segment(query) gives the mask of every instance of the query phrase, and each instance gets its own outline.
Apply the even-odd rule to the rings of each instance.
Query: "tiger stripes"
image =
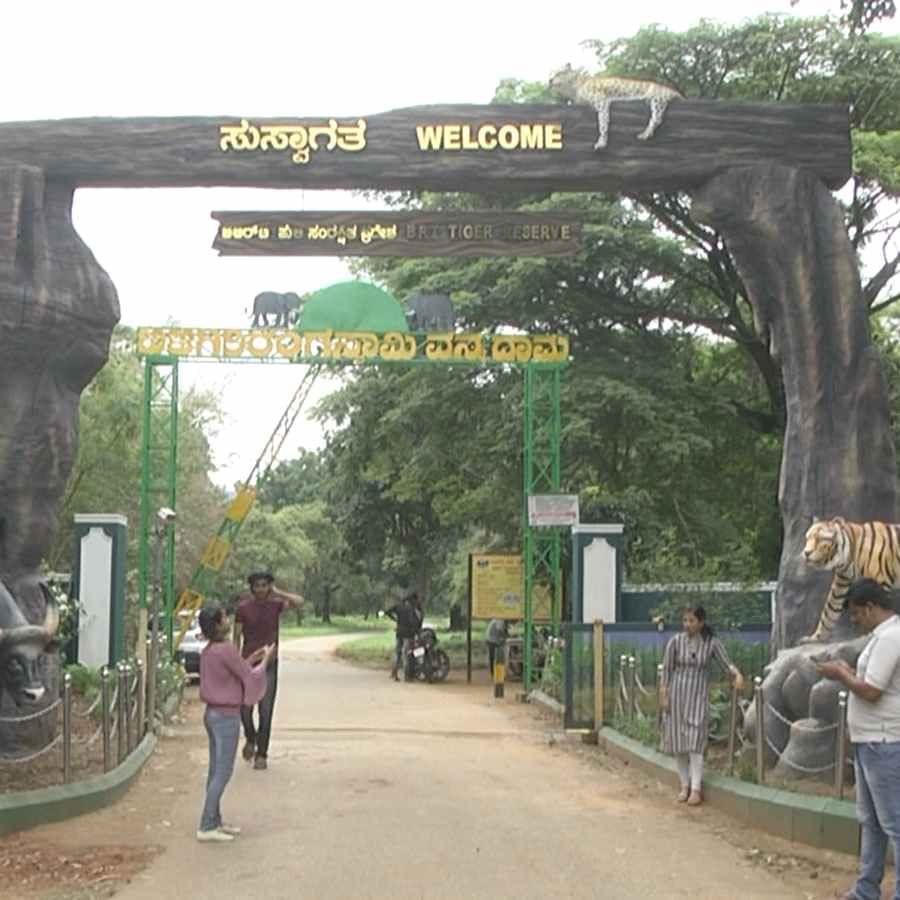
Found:
[[[823,640],[829,636],[843,611],[844,602],[853,581],[860,578],[870,578],[889,588],[900,586],[900,525],[874,521],[858,523],[837,517],[826,520],[815,520],[806,533],[803,554],[805,561],[814,567],[833,570],[834,574],[827,598],[815,632],[807,639],[812,641]]]

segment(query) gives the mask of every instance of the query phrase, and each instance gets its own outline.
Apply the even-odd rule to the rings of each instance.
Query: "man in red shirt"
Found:
[[[258,705],[259,725],[255,726],[252,706],[241,706],[241,716],[245,739],[242,755],[246,761],[254,758],[254,768],[260,770],[267,768],[267,757],[278,679],[278,656],[277,651],[280,617],[285,608],[297,609],[304,605],[304,597],[276,589],[274,585],[274,577],[269,570],[252,572],[248,577],[250,591],[240,595],[234,622],[234,642],[246,660],[260,648],[274,643],[277,649],[267,668],[267,686],[265,694]]]

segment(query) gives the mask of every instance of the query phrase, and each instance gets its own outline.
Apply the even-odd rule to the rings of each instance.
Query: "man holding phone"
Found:
[[[275,650],[268,662],[266,691],[258,706],[258,728],[254,722],[254,706],[242,706],[241,713],[245,742],[242,753],[244,760],[254,759],[254,769],[263,770],[267,768],[267,758],[278,679],[278,658],[277,649],[279,634],[280,616],[285,609],[297,609],[304,605],[304,597],[276,589],[273,574],[268,570],[251,572],[247,579],[251,591],[240,594],[234,621],[233,641],[246,660],[263,647],[275,644]]]
[[[896,860],[900,858],[900,664],[900,618],[896,614],[892,595],[884,586],[871,579],[862,579],[851,584],[845,603],[851,623],[872,636],[859,656],[855,672],[844,659],[816,662],[818,670],[824,677],[838,681],[848,689],[848,728],[855,755],[857,814],[862,830],[859,879],[845,896],[845,900],[879,900],[888,840],[892,840]],[[900,898],[899,881],[894,897]]]

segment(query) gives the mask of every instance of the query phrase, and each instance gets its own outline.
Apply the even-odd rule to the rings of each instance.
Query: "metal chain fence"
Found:
[[[107,772],[124,761],[143,739],[152,723],[148,722],[146,698],[152,679],[146,679],[142,662],[138,660],[134,663],[119,663],[114,671],[104,665],[100,674],[100,690],[97,696],[84,711],[78,711],[73,708],[72,676],[68,673],[64,674],[62,695],[45,708],[19,716],[0,717],[0,723],[20,725],[40,719],[49,715],[62,713],[62,722],[54,737],[43,746],[29,753],[18,755],[0,755],[0,766],[15,766],[30,763],[60,748],[63,783],[70,783],[72,774],[72,752],[75,747],[91,751],[97,743],[102,741],[103,772]],[[99,723],[95,731],[85,738],[75,737],[74,721],[96,717],[99,712]]]

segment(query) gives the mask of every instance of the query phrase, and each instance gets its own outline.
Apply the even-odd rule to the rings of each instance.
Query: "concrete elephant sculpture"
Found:
[[[290,327],[292,312],[298,312],[302,304],[301,298],[294,292],[281,293],[269,291],[259,293],[254,299],[252,327],[269,327],[268,314],[275,314],[274,327]]]
[[[455,323],[455,313],[452,301],[449,296],[442,294],[415,294],[406,300],[406,314],[410,329],[417,332],[444,332],[453,330]]]

